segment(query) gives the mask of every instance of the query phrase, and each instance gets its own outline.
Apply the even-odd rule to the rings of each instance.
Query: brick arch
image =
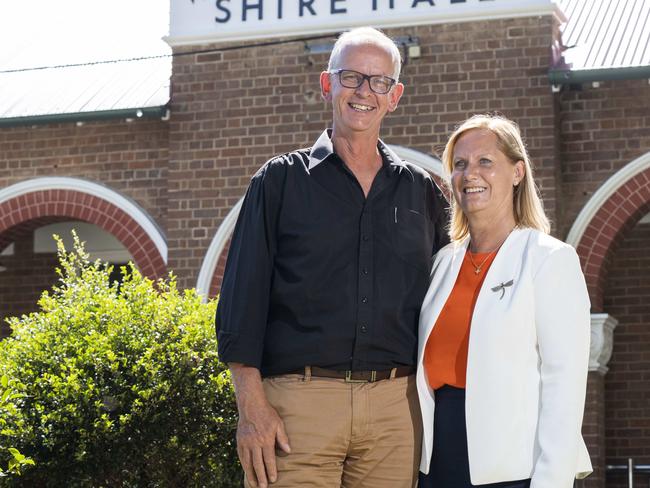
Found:
[[[205,297],[212,297],[218,294],[225,266],[226,256],[230,242],[230,238],[235,226],[243,201],[243,196],[229,212],[220,225],[207,251],[198,276],[196,290]],[[390,145],[391,149],[401,158],[419,166],[430,173],[435,180],[444,189],[446,188],[444,172],[441,161],[437,158],[425,153],[402,146]]]
[[[647,153],[624,167],[611,177],[606,182],[589,200],[574,223],[566,241],[575,247],[581,259],[592,304],[592,312],[603,311],[604,288],[607,270],[613,253],[626,232],[634,226],[650,209],[650,153]]]
[[[153,279],[166,275],[167,248],[163,236],[148,215],[135,203],[109,188],[84,180],[72,178],[38,178],[16,184],[0,190],[0,249],[6,247],[18,235],[46,224],[64,220],[78,220],[96,225],[116,237],[125,247],[133,257],[135,263],[144,275]]]

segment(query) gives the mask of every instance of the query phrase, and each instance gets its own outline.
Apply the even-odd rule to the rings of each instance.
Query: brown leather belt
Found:
[[[333,370],[312,366],[307,366],[302,370],[291,371],[285,374],[296,374],[305,375],[305,377],[318,377],[342,379],[349,383],[370,383],[383,380],[408,376],[415,373],[415,368],[411,366],[405,366],[386,370],[352,371]]]

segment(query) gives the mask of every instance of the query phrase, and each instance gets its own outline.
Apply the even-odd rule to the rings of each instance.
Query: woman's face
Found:
[[[491,131],[484,129],[471,129],[460,136],[455,145],[453,152],[451,183],[454,196],[467,218],[471,220],[479,219],[495,223],[504,218],[514,218],[514,209],[513,196],[514,186],[520,182],[524,175],[524,161],[511,162],[498,148],[496,135]]]

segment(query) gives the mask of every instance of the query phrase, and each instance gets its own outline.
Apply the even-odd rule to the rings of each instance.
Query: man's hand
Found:
[[[269,482],[274,483],[277,479],[277,471],[275,453],[275,444],[286,453],[290,453],[290,447],[283,423],[276,411],[268,402],[263,390],[261,377],[259,370],[239,364],[230,363],[230,367],[235,387],[239,417],[237,432],[237,447],[238,455],[247,479],[253,487],[266,488]]]

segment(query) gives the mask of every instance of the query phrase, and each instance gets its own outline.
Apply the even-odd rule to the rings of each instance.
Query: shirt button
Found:
[[[369,236],[365,234],[362,236],[362,240],[365,242],[367,242],[369,240]]]
[[[367,332],[367,328],[366,325],[361,325],[360,329],[362,333],[366,333]]]
[[[361,299],[362,303],[366,303],[368,302],[368,298],[366,297],[362,297]]]
[[[364,267],[362,270],[362,272],[364,275],[368,275],[369,272],[367,268]]]

